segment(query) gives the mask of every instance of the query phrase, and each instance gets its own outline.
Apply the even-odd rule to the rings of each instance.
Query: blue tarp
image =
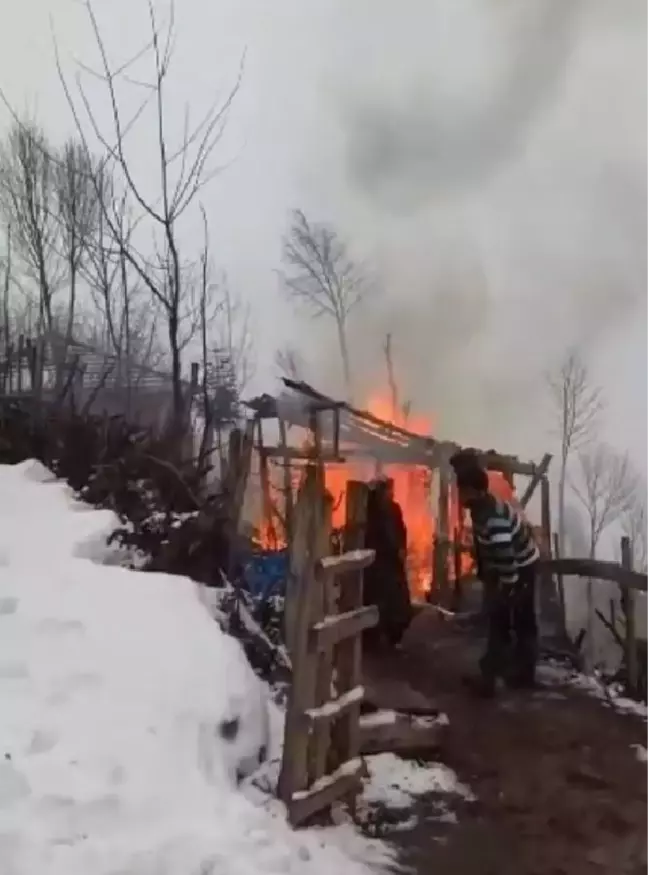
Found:
[[[271,595],[283,594],[288,573],[288,550],[262,551],[252,554],[244,566],[244,575],[246,583],[253,596],[263,601]]]

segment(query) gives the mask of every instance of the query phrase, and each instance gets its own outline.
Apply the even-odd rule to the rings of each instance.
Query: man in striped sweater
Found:
[[[488,696],[495,694],[497,677],[502,677],[512,686],[531,689],[534,685],[538,634],[535,607],[535,589],[539,551],[529,524],[514,506],[489,492],[488,476],[473,450],[456,453],[450,461],[455,473],[460,501],[471,513],[478,574],[487,593],[488,629],[487,649],[480,662],[481,675],[477,684],[477,691]]]

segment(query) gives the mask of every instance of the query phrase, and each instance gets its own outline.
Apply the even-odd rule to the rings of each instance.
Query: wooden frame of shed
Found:
[[[285,390],[276,396],[264,395],[246,402],[255,422],[255,448],[258,453],[265,525],[273,532],[277,525],[284,533],[286,543],[291,544],[294,527],[294,494],[292,469],[309,461],[313,457],[305,441],[303,446],[289,446],[287,429],[292,425],[308,430],[313,416],[317,416],[321,459],[323,463],[341,463],[356,459],[373,460],[376,465],[394,465],[413,466],[430,470],[436,478],[436,526],[433,555],[431,559],[434,586],[432,594],[439,603],[448,606],[455,600],[450,585],[452,578],[457,582],[462,546],[457,532],[450,531],[450,496],[452,479],[449,459],[462,447],[457,443],[414,433],[349,404],[326,396],[306,383],[284,378]],[[499,471],[512,485],[515,475],[530,478],[519,502],[525,508],[539,486],[541,494],[541,530],[544,549],[548,556],[551,550],[551,526],[549,482],[547,473],[552,457],[547,453],[540,462],[525,461],[514,455],[473,448],[489,471]],[[270,493],[269,460],[283,463],[283,507],[279,508]],[[273,445],[265,444],[263,422],[274,419],[278,425],[278,442]],[[451,575],[451,559],[454,571]]]

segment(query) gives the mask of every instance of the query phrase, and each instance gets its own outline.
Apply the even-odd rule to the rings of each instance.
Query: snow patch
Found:
[[[615,685],[606,685],[596,676],[588,676],[557,665],[541,665],[538,670],[538,677],[543,684],[561,686],[568,686],[581,691],[599,700],[620,713],[631,714],[648,720],[648,708],[646,704],[625,697],[620,694],[620,688]]]
[[[457,795],[467,800],[474,800],[473,795],[469,788],[460,782],[453,771],[441,763],[429,763],[421,764],[415,761],[405,760],[393,754],[385,753],[367,759],[369,777],[364,787],[363,798],[367,804],[378,804],[398,809],[411,807],[417,797],[429,794]]]
[[[239,777],[255,772],[269,746],[268,777],[276,767],[282,718],[248,664],[239,642],[223,633],[198,597],[196,585],[187,579],[96,564],[112,555],[104,540],[117,521],[109,512],[89,510],[36,462],[0,468],[0,553],[8,561],[0,570],[0,856],[2,875],[186,875],[190,873],[253,875],[326,875],[338,869],[350,875],[366,875],[394,859],[385,843],[368,841],[350,826],[293,832],[278,801]]]

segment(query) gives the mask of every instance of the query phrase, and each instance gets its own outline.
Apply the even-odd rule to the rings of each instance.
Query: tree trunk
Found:
[[[589,672],[593,671],[594,665],[595,650],[594,637],[595,620],[594,597],[594,581],[591,577],[587,579],[586,588],[586,607],[587,611],[586,622],[585,659],[586,670]],[[592,529],[590,532],[590,542],[589,559],[596,559],[596,538],[595,533]]]
[[[353,402],[353,394],[352,381],[350,361],[346,333],[346,327],[344,317],[337,317],[337,330],[344,378],[346,397],[349,402]]]

